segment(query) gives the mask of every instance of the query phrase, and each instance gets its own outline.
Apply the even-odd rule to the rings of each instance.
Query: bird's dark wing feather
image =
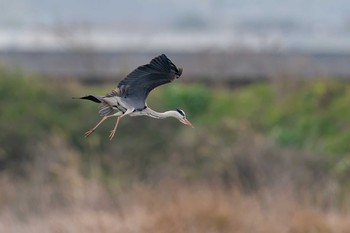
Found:
[[[168,83],[172,81],[176,78],[180,77],[182,70],[178,68],[163,54],[153,59],[152,59],[150,63],[139,67],[133,71],[124,79],[118,84],[118,88],[120,91],[120,95],[125,98],[130,99],[135,106],[136,107],[143,107],[139,105],[144,105],[149,92],[158,86]]]

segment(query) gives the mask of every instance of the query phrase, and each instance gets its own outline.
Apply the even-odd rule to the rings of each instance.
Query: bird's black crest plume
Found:
[[[184,111],[180,109],[176,109],[178,113],[179,111],[180,115],[185,116],[185,115]]]

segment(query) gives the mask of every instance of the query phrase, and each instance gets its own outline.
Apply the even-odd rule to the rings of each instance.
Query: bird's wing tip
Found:
[[[183,71],[183,68],[178,68],[177,74],[177,78],[178,78],[182,75]]]

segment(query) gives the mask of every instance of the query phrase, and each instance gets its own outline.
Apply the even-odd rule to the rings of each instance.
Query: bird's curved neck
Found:
[[[161,119],[167,118],[170,117],[176,117],[176,115],[175,111],[171,111],[159,112],[153,110],[148,107],[143,111],[144,116],[145,115],[147,115],[154,118]]]

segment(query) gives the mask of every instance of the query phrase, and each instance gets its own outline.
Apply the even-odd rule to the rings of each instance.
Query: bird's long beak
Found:
[[[186,118],[184,120],[183,118],[183,123],[191,127],[191,128],[195,128],[194,127],[191,123],[190,120],[189,122]]]

